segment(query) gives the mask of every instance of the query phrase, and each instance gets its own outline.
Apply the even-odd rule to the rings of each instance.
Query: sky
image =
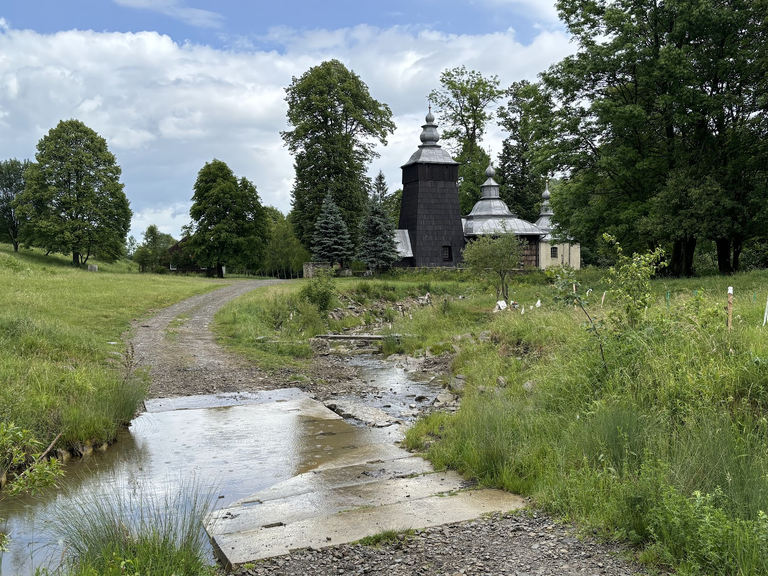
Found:
[[[335,57],[360,76],[374,98],[390,106],[397,129],[369,167],[371,177],[382,169],[391,192],[400,187],[401,167],[417,148],[430,90],[438,88],[441,71],[463,65],[486,76],[497,75],[503,87],[521,79],[536,80],[537,74],[576,50],[554,9],[554,0],[325,0],[279,0],[271,2],[231,0],[3,0],[0,4],[0,158],[34,158],[38,141],[61,120],[77,118],[103,136],[122,169],[122,181],[134,214],[130,233],[139,240],[150,223],[178,238],[182,226],[190,222],[189,209],[197,172],[214,157],[226,162],[236,175],[254,181],[263,204],[289,212],[293,177],[293,158],[283,144],[280,132],[288,129],[284,88],[310,68]],[[497,155],[505,134],[492,124],[482,144]]]

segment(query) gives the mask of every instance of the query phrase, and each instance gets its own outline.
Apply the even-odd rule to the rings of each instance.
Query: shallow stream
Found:
[[[306,398],[297,388],[251,394],[234,394],[147,402],[148,411],[139,415],[106,452],[67,462],[65,466],[66,474],[57,488],[36,496],[2,500],[0,504],[0,518],[6,518],[4,530],[12,536],[11,551],[0,555],[0,576],[22,576],[34,574],[35,567],[55,567],[64,550],[48,534],[48,523],[63,509],[77,509],[84,495],[126,493],[139,489],[161,495],[173,491],[191,478],[195,478],[204,486],[214,486],[218,505],[225,505],[338,457],[346,450],[364,445],[393,443],[403,436],[399,426],[376,429],[345,421]],[[361,377],[374,392],[357,401],[379,408],[407,423],[415,417],[415,408],[430,403],[441,389],[433,383],[414,381],[408,371],[370,355],[351,358],[349,363],[360,368]]]

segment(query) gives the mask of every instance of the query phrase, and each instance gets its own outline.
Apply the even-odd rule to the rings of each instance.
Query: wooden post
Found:
[[[731,285],[728,289],[728,306],[727,308],[728,312],[728,316],[727,325],[730,332],[732,329],[732,323],[733,301],[733,288]]]
[[[764,315],[764,319],[763,328],[768,322],[768,301],[767,299],[766,306]]]

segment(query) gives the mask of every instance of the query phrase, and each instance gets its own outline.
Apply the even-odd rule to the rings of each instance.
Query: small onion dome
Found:
[[[487,179],[481,187],[482,197],[475,205],[470,213],[463,220],[464,236],[493,235],[504,233],[513,233],[520,236],[541,236],[541,231],[533,224],[517,217],[500,197],[498,184],[493,178],[495,171],[491,165],[485,171]]]
[[[443,150],[438,143],[440,137],[437,126],[434,122],[435,118],[430,109],[425,119],[426,123],[422,127],[422,132],[420,136],[421,144],[418,149],[409,159],[405,166],[416,163],[451,164],[457,164],[446,150]]]
[[[553,216],[553,212],[549,202],[551,196],[548,187],[548,180],[545,187],[545,190],[542,195],[542,200],[540,208],[540,215],[535,225],[540,228],[545,235],[544,240],[551,240],[551,233],[553,229],[553,225],[550,218]]]

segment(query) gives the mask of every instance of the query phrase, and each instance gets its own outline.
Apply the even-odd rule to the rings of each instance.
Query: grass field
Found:
[[[768,327],[762,327],[768,289],[768,272],[678,280],[662,278],[652,281],[650,305],[628,323],[601,269],[578,273],[578,291],[595,323],[593,327],[580,309],[557,303],[553,287],[540,272],[516,279],[510,297],[526,307],[495,314],[493,288],[458,276],[337,280],[334,290],[378,311],[354,320],[359,324],[386,316],[385,331],[412,335],[388,348],[413,354],[438,353],[461,346],[451,369],[467,377],[461,409],[455,415],[435,414],[419,421],[406,437],[410,448],[424,452],[437,467],[456,469],[481,483],[532,496],[537,504],[558,518],[576,521],[582,528],[636,545],[640,559],[659,567],[671,566],[681,574],[768,574],[768,420]],[[309,356],[306,338],[324,331],[342,328],[351,321],[329,321],[312,302],[305,284],[297,283],[235,301],[217,316],[223,340],[254,359],[276,367]],[[391,313],[388,303],[430,291],[433,305],[415,309],[405,316]],[[735,287],[733,330],[726,329],[727,287]]]
[[[87,445],[112,441],[119,426],[130,420],[146,392],[147,380],[132,372],[130,351],[126,351],[123,336],[132,320],[190,296],[214,289],[221,284],[207,279],[134,274],[129,263],[105,264],[97,262],[100,272],[94,273],[72,267],[65,258],[27,250],[14,253],[9,245],[0,245],[0,364],[0,421],[31,430],[44,446],[60,433],[59,447],[80,449]]]

